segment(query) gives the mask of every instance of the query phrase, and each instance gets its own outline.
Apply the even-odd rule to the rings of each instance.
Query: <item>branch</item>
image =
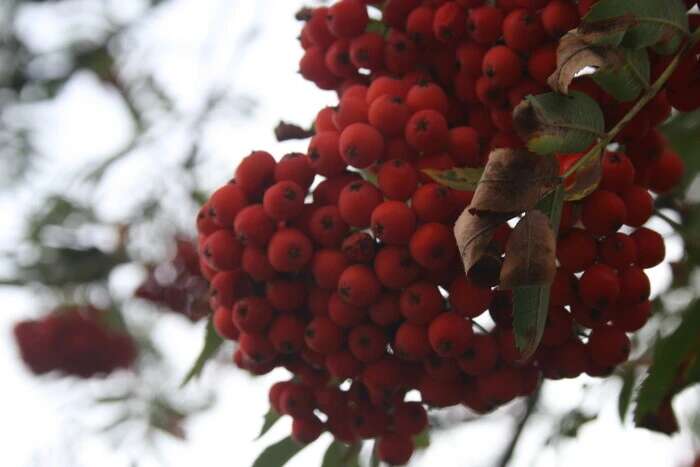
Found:
[[[646,91],[642,96],[624,117],[595,145],[582,157],[566,171],[563,177],[565,179],[574,173],[600,151],[606,148],[630,121],[632,121],[637,115],[662,89],[673,73],[679,65],[681,60],[684,56],[700,39],[700,29],[698,29],[683,46],[668,66],[661,75]]]
[[[507,447],[504,451],[497,465],[499,467],[507,467],[513,457],[516,448],[524,431],[524,429],[530,418],[534,413],[540,398],[542,385],[541,384],[531,396],[527,399],[525,412],[518,423]]]
[[[274,130],[276,138],[279,142],[296,139],[305,139],[309,138],[315,134],[314,129],[305,129],[295,124],[289,123],[284,121],[280,121]]]

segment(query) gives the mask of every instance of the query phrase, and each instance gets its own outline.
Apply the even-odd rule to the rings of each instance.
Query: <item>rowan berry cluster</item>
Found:
[[[131,367],[136,357],[136,346],[130,335],[109,328],[104,321],[104,312],[91,308],[70,307],[57,309],[39,320],[28,320],[17,323],[14,328],[14,335],[22,359],[34,374],[42,374],[52,371],[58,371],[64,374],[85,378],[111,373],[117,369]]]
[[[196,321],[208,315],[210,311],[208,303],[208,282],[203,278],[200,270],[196,246],[191,240],[183,238],[176,238],[176,251],[173,258],[162,264],[148,268],[147,276],[134,293],[135,297],[151,302],[163,308],[185,316],[191,320]]]
[[[465,406],[481,414],[535,390],[541,378],[572,378],[582,374],[605,376],[628,358],[630,343],[627,334],[642,328],[651,313],[649,280],[643,270],[658,265],[665,255],[663,238],[643,225],[653,213],[654,200],[649,190],[659,193],[672,189],[682,177],[683,164],[655,127],[667,118],[676,98],[671,87],[659,94],[615,140],[623,150],[605,152],[600,187],[581,201],[565,203],[557,249],[559,266],[551,291],[551,306],[540,349],[525,362],[517,351],[512,324],[512,293],[498,288],[498,275],[484,270],[466,277],[452,231],[455,220],[470,203],[473,193],[436,184],[423,170],[483,166],[494,148],[519,148],[524,145],[513,130],[512,110],[526,95],[546,92],[546,79],[555,69],[558,38],[576,26],[593,1],[541,0],[499,0],[493,5],[482,0],[389,0],[383,3],[380,32],[369,17],[368,1],[342,0],[336,4],[303,12],[301,75],[322,89],[337,91],[340,104],[319,111],[307,154],[289,153],[278,162],[267,152],[257,150],[242,160],[230,182],[213,193],[198,215],[200,266],[210,285],[214,324],[222,336],[239,342],[233,358],[239,367],[260,375],[282,366],[295,375],[293,380],[277,383],[270,389],[270,403],[277,412],[293,417],[293,438],[307,444],[326,430],[345,443],[376,437],[378,458],[393,465],[407,463],[413,451],[412,437],[427,426],[426,407]],[[571,85],[602,103],[612,127],[631,108],[604,94],[589,77],[581,77]],[[503,223],[494,236],[491,253],[500,261],[511,228]],[[562,172],[581,155],[561,155]],[[407,392],[418,390],[422,402],[406,402]],[[376,184],[363,178],[357,168],[376,176]],[[700,67],[694,54],[693,80],[700,76]],[[667,59],[654,56],[654,70]]]

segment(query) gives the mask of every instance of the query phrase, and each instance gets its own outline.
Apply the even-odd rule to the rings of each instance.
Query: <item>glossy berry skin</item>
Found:
[[[625,222],[628,226],[639,227],[645,224],[652,214],[654,209],[654,203],[653,199],[647,190],[637,185],[632,186],[620,194],[625,206],[627,214]]]
[[[288,228],[279,230],[272,236],[268,248],[268,260],[274,269],[281,272],[292,272],[300,270],[311,260],[313,249],[311,242],[308,237],[298,230]]]
[[[629,339],[623,331],[610,326],[606,326],[595,329],[591,332],[587,346],[589,350],[589,354],[594,363],[606,367],[613,367],[627,360],[631,346]]]
[[[596,264],[586,269],[581,277],[579,281],[579,295],[583,303],[588,306],[595,309],[604,309],[614,304],[620,294],[620,280],[614,269],[602,264]]]
[[[616,269],[622,269],[636,262],[637,258],[637,245],[631,237],[625,234],[618,232],[607,237],[599,243],[599,254],[602,262]]]
[[[382,193],[373,185],[365,181],[358,181],[347,184],[341,192],[338,201],[338,209],[341,217],[349,226],[360,228],[364,228],[370,225],[373,210],[383,201]]]
[[[591,234],[598,237],[610,234],[616,231],[625,223],[627,214],[625,205],[622,199],[616,194],[610,191],[604,190],[597,190],[587,198],[583,203],[581,218],[582,223]]]
[[[366,168],[381,158],[384,150],[384,139],[380,132],[370,125],[363,123],[353,123],[345,128],[340,135],[339,143],[340,155],[347,164],[353,167],[362,169]]]
[[[410,436],[403,435],[396,433],[389,433],[381,436],[378,440],[377,450],[378,458],[382,461],[392,465],[402,465],[408,462],[413,452],[414,448],[413,442]]]
[[[520,58],[515,51],[505,46],[497,46],[490,49],[484,57],[482,65],[482,70],[484,74],[490,81],[495,86],[499,88],[506,88],[515,84],[520,78],[522,71],[522,64]]]
[[[650,280],[642,268],[636,266],[633,266],[620,270],[619,275],[621,292],[619,298],[619,303],[623,305],[635,305],[647,301],[650,295],[651,287]]]
[[[601,159],[602,167],[602,177],[599,186],[600,189],[621,193],[631,188],[634,183],[635,177],[635,169],[630,159],[624,153],[610,151],[606,151]]]
[[[300,214],[304,203],[305,194],[299,185],[291,181],[280,181],[266,190],[263,199],[263,208],[266,214],[272,219],[279,221],[286,221],[291,219]]]
[[[656,232],[650,229],[642,227],[634,232],[631,236],[637,245],[638,256],[637,261],[637,265],[645,269],[654,267],[662,262],[665,257],[665,244],[662,236]]]
[[[381,285],[376,275],[372,269],[364,265],[356,264],[348,267],[343,271],[338,280],[338,293],[345,302],[354,306],[363,307],[369,306],[377,300],[381,292]]]
[[[396,201],[385,201],[373,210],[371,216],[371,228],[376,238],[387,244],[394,245],[400,245],[408,243],[415,229],[416,221],[415,215],[411,209],[404,203]]]
[[[434,351],[442,357],[456,357],[462,354],[466,349],[472,337],[473,333],[470,321],[466,320],[454,313],[447,312],[439,315],[431,321],[428,331],[429,340]]]
[[[581,272],[590,266],[595,262],[598,251],[596,241],[586,230],[573,228],[559,239],[557,246],[557,257],[562,268],[570,272]]]

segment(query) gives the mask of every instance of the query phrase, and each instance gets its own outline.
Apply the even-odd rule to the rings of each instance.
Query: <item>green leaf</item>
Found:
[[[222,344],[223,340],[216,331],[213,324],[213,318],[210,317],[207,323],[205,334],[204,343],[201,351],[193,365],[184,378],[180,386],[181,388],[188,384],[193,378],[198,377],[201,373],[208,360],[214,356]]]
[[[414,444],[414,448],[418,450],[421,449],[427,449],[430,445],[430,434],[427,428],[420,433],[414,436],[413,440]]]
[[[281,415],[271,407],[268,411],[264,416],[264,422],[260,432],[257,437],[256,440],[264,436],[276,423],[281,417]]]
[[[641,423],[647,415],[655,412],[673,388],[674,382],[683,362],[689,357],[691,352],[698,347],[700,331],[700,301],[695,301],[685,312],[681,323],[674,332],[658,341],[655,346],[653,362],[649,369],[648,374],[641,386],[637,398],[637,404],[635,412],[635,420],[637,424]]]
[[[478,168],[468,168],[456,168],[445,170],[427,169],[423,169],[423,172],[433,179],[437,183],[456,190],[465,191],[474,191],[484,171],[484,167]]]
[[[356,443],[351,445],[347,445],[335,440],[333,440],[328,447],[323,457],[321,467],[360,467],[359,459],[359,455],[362,445],[361,443]]]
[[[384,36],[388,33],[388,27],[386,24],[379,20],[374,19],[370,19],[370,20],[366,28],[366,32],[374,32]]]
[[[636,380],[636,376],[634,367],[628,366],[621,375],[623,383],[618,398],[618,413],[621,423],[625,422],[626,417],[632,397]]]
[[[358,171],[364,180],[378,187],[378,174],[371,169],[360,169]]]
[[[596,72],[593,76],[594,81],[607,93],[611,95],[618,101],[627,102],[637,99],[642,92],[649,88],[650,84],[650,61],[646,49],[630,50],[632,49],[621,49],[611,56],[620,58],[615,67],[609,67],[603,68]]]
[[[518,133],[527,143],[528,148],[533,152],[543,155],[558,153],[573,153],[582,151],[591,146],[603,134],[605,127],[603,112],[595,101],[585,94],[580,92],[572,92],[568,95],[550,93],[533,96],[529,96],[515,108],[513,116],[514,124]]]
[[[689,29],[686,8],[682,0],[601,0],[594,4],[583,20],[581,28],[596,30],[616,19],[625,18],[626,27],[621,33],[616,29],[613,34],[608,36],[605,43],[616,47],[621,41],[624,46],[632,48],[643,48],[652,46],[661,42],[668,43],[680,43],[679,39],[688,34]],[[672,53],[672,47],[668,47],[668,53]]]
[[[666,122],[661,129],[673,148],[683,160],[686,167],[684,178],[683,187],[688,187],[700,172],[700,157],[696,157],[700,151],[700,110],[683,114],[677,114]]]
[[[287,437],[274,444],[267,447],[257,458],[252,465],[252,467],[282,467],[293,457],[305,447],[305,445],[299,444],[290,437]]]
[[[513,328],[515,335],[516,345],[521,355],[522,360],[527,360],[536,350],[540,343],[546,322],[549,305],[550,285],[518,287],[513,290],[514,313],[513,311]],[[560,221],[564,195],[564,189],[561,184],[557,189],[548,195],[536,207],[549,217],[555,236],[557,235]]]

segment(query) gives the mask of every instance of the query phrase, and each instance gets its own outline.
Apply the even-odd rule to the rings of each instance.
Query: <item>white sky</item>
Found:
[[[295,73],[301,53],[296,38],[300,27],[292,15],[304,2],[296,0],[174,0],[140,28],[133,45],[135,71],[144,62],[175,97],[177,106],[184,114],[196,111],[211,83],[227,86],[235,95],[250,95],[259,102],[253,117],[220,115],[204,127],[204,148],[208,158],[200,174],[209,190],[227,181],[239,159],[252,149],[265,148],[279,157],[288,151],[305,149],[305,142],[275,143],[271,129],[281,119],[307,124],[321,106],[334,103],[334,94],[318,91]],[[250,465],[262,448],[289,433],[289,420],[282,421],[261,441],[252,443],[267,407],[267,387],[281,376],[277,373],[255,380],[228,366],[210,366],[195,387],[209,387],[219,395],[217,406],[187,423],[188,444],[161,438],[158,444],[161,465],[156,456],[126,447],[115,450],[104,436],[90,434],[90,428],[79,428],[105,419],[86,407],[90,396],[102,395],[105,387],[98,383],[52,382],[32,376],[20,365],[11,336],[11,326],[20,318],[39,315],[37,299],[26,292],[0,288],[0,300],[4,309],[0,317],[0,368],[4,389],[0,404],[0,438],[5,441],[0,458],[0,466],[90,466],[113,467],[164,465],[171,467]],[[57,166],[61,174],[72,174],[124,145],[132,131],[119,101],[90,76],[81,75],[68,84],[54,104],[36,109],[35,115],[41,150],[46,154],[31,185],[0,199],[0,247],[12,245],[21,233],[20,211],[36,204],[36,193],[66,188],[70,177],[57,177]],[[612,381],[589,393],[584,406],[595,407],[602,401],[603,409],[600,419],[585,426],[577,440],[554,449],[540,447],[549,430],[546,420],[534,419],[528,436],[524,437],[512,466],[548,466],[587,467],[593,465],[682,466],[693,457],[688,439],[666,437],[620,425],[616,413],[618,382]],[[182,158],[182,128],[166,126],[167,136],[119,165],[95,196],[100,203],[100,215],[109,220],[120,220],[148,188],[163,182],[163,175],[173,171]],[[428,451],[415,457],[412,465],[449,467],[490,466],[510,438],[509,426],[489,420],[470,424],[436,435]],[[202,329],[177,318],[162,317],[153,333],[179,378],[199,351]],[[36,48],[49,50],[59,45],[69,23],[66,17],[57,18],[38,9],[22,18],[21,26]],[[584,394],[581,386],[593,380],[583,378],[548,384],[544,397],[544,407],[551,413],[563,413],[579,404]],[[139,1],[107,2],[75,1],[66,15],[78,15],[99,3],[117,6],[114,11],[126,17],[139,10]],[[317,466],[329,439],[324,437],[288,464],[295,467]],[[239,36],[256,18],[260,20],[257,38],[242,54],[234,48]],[[656,294],[668,284],[668,265],[662,265],[652,272],[654,290]],[[130,270],[122,272],[116,289],[129,291],[139,278]],[[668,247],[671,260],[680,256],[682,245],[676,241]],[[692,394],[678,401],[681,408],[691,404]]]

